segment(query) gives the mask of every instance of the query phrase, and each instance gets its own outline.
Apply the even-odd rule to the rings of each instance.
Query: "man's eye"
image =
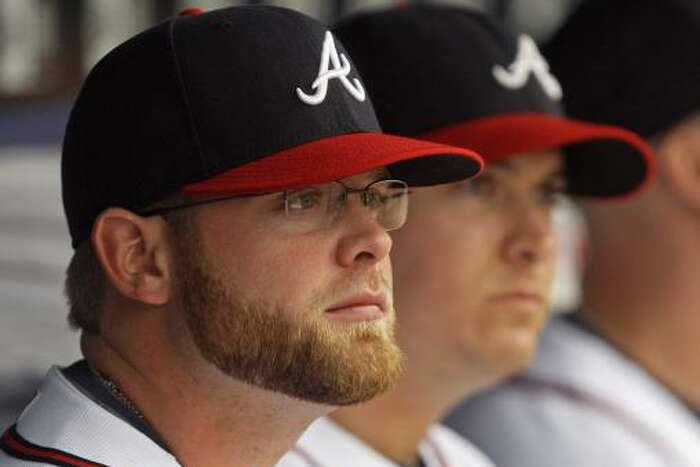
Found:
[[[380,204],[385,204],[387,201],[387,197],[378,191],[371,189],[363,192],[362,195],[363,199],[363,203],[367,206],[376,206]]]
[[[563,176],[552,179],[539,188],[539,193],[541,201],[549,205],[556,204],[561,198],[566,191],[566,180]]]
[[[310,189],[291,193],[288,193],[287,198],[287,209],[291,211],[302,211],[316,208],[321,204],[322,198],[322,193],[318,190],[314,189]]]
[[[471,195],[478,196],[489,196],[493,195],[496,189],[496,182],[490,174],[486,173],[476,178],[463,182],[459,184],[460,192]]]
[[[547,205],[555,205],[560,198],[562,194],[560,190],[549,187],[544,187],[539,190],[539,196],[541,202]]]

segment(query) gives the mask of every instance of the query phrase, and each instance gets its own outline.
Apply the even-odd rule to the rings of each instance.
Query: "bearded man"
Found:
[[[381,134],[371,103],[342,45],[319,23],[294,11],[269,7],[237,7],[204,14],[191,9],[126,41],[108,54],[88,75],[72,112],[65,136],[62,163],[63,199],[75,254],[68,269],[66,285],[71,323],[82,331],[81,346],[85,359],[65,368],[52,368],[35,399],[1,439],[0,464],[7,467],[31,464],[85,466],[269,466],[276,462],[312,420],[338,406],[363,401],[387,389],[401,369],[401,355],[394,343],[389,231],[399,228],[406,219],[408,185],[428,185],[467,178],[480,170],[483,161],[472,151]]]

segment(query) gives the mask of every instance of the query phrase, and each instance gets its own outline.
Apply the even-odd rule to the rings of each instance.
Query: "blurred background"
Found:
[[[60,188],[60,147],[64,128],[72,102],[87,71],[109,50],[133,34],[174,14],[189,5],[207,10],[226,6],[248,4],[273,4],[298,10],[329,23],[355,11],[382,8],[402,3],[437,3],[459,5],[479,9],[542,41],[546,40],[581,0],[457,0],[401,2],[386,0],[280,0],[276,1],[174,0],[0,0],[0,430],[12,423],[20,410],[32,396],[38,383],[51,364],[66,365],[79,357],[77,335],[68,328],[62,286],[64,271],[72,252],[62,211]],[[556,309],[572,308],[578,299],[577,276],[580,252],[581,220],[573,209],[564,205],[556,211],[555,222],[561,234],[558,278],[553,294]]]

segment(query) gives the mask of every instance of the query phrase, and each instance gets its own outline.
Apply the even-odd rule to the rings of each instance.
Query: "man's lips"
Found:
[[[386,305],[387,299],[381,295],[361,294],[350,298],[337,305],[334,305],[326,310],[326,314],[329,319],[349,321],[367,321],[380,319],[385,316]]]
[[[513,290],[509,291],[501,292],[493,294],[489,297],[489,301],[499,303],[528,303],[541,306],[545,301],[542,295],[538,293],[525,290]]]

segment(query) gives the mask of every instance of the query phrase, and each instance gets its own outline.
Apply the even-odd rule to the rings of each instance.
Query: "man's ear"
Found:
[[[658,145],[658,159],[660,182],[685,206],[700,217],[700,116],[696,116],[672,128],[663,138]]]
[[[144,218],[122,208],[108,208],[100,214],[94,222],[91,239],[98,258],[109,282],[122,296],[150,305],[163,305],[169,301],[172,288],[172,276],[167,255],[168,245],[164,220],[158,216]]]

